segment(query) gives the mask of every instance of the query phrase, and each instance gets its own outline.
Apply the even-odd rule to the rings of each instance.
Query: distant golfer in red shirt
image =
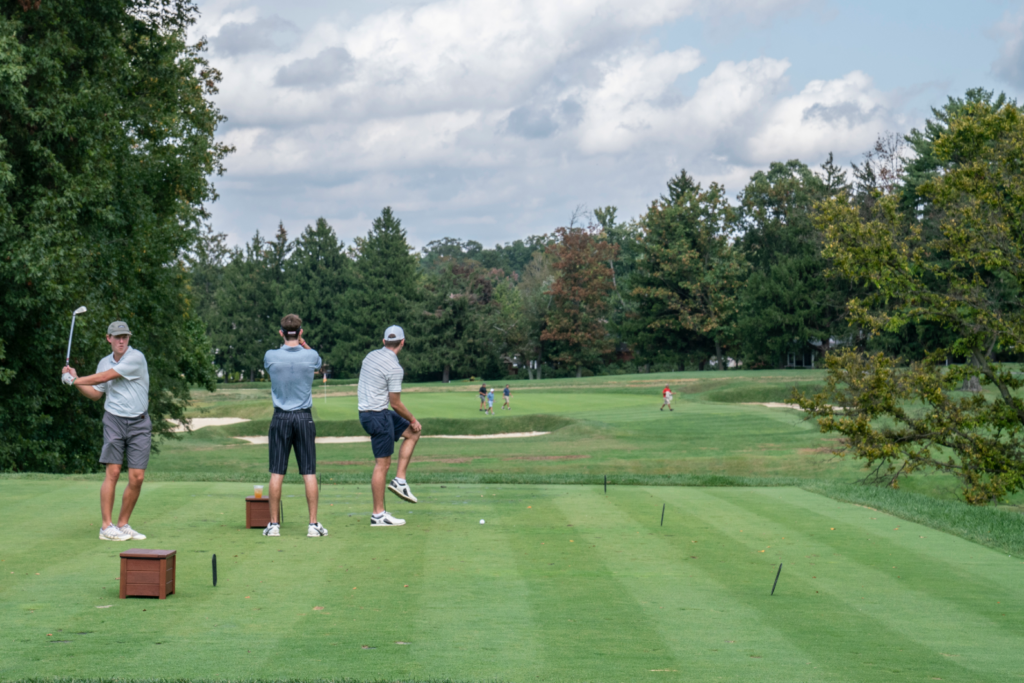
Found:
[[[663,411],[665,407],[668,407],[670,411],[674,410],[671,405],[673,395],[669,387],[667,384],[663,391],[663,403],[659,411]]]

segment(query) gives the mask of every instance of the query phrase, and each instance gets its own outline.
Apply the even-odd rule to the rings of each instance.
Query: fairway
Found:
[[[459,476],[476,473],[557,477],[565,475],[665,475],[710,473],[747,476],[854,477],[854,465],[833,459],[827,449],[829,442],[797,411],[746,404],[751,402],[784,400],[796,383],[811,386],[819,375],[786,373],[746,374],[680,373],[688,376],[669,378],[592,378],[572,384],[565,380],[514,383],[511,411],[500,411],[500,396],[493,416],[479,412],[477,394],[472,386],[409,385],[402,400],[423,423],[424,435],[475,433],[468,428],[479,425],[500,433],[503,423],[514,424],[508,431],[548,431],[547,427],[521,423],[531,417],[555,416],[571,423],[545,436],[525,439],[455,440],[424,439],[417,447],[412,475]],[[197,391],[193,417],[241,417],[257,421],[224,428],[207,427],[162,446],[161,453],[152,457],[149,475],[198,480],[214,476],[265,478],[267,447],[251,446],[232,436],[264,436],[272,409],[268,387],[236,389],[230,385],[212,395]],[[373,461],[367,444],[337,445],[318,445],[318,470],[328,477],[366,477]],[[356,436],[365,434],[357,422],[356,398],[349,387],[324,399],[314,389],[313,410],[320,434],[329,434],[332,423],[348,422]],[[674,412],[660,412],[660,387],[668,383],[679,392]]]
[[[861,506],[845,504],[795,488],[690,488],[543,486],[422,485],[419,506],[388,501],[393,513],[409,520],[403,529],[369,528],[367,486],[323,486],[320,519],[332,534],[320,540],[304,537],[304,501],[298,486],[285,486],[283,537],[271,540],[243,527],[245,483],[150,483],[132,522],[151,537],[141,546],[178,550],[178,593],[165,601],[117,598],[118,551],[140,544],[97,541],[94,482],[8,480],[0,504],[8,528],[0,557],[0,677],[283,678],[431,679],[537,681],[760,680],[764,681],[1021,680],[1020,645],[1024,637],[1022,560]],[[218,553],[220,584],[211,587],[211,554]],[[785,564],[776,595],[768,596],[778,563]]]

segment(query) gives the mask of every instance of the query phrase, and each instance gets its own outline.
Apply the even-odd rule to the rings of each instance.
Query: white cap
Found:
[[[390,342],[404,340],[405,338],[404,331],[400,326],[392,325],[385,330],[384,337],[384,341]]]

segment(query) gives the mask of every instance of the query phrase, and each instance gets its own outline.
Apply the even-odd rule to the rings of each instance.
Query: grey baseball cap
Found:
[[[107,327],[107,335],[112,336],[127,335],[131,335],[128,325],[122,321],[114,321]]]
[[[397,341],[405,339],[404,331],[399,325],[392,325],[385,330],[384,337],[384,341]]]

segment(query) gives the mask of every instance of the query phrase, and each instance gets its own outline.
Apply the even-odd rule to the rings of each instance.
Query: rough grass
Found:
[[[792,398],[794,388],[799,388],[805,395],[811,395],[821,391],[823,386],[808,382],[799,385],[791,384],[771,384],[762,386],[756,385],[731,387],[720,390],[707,392],[702,398],[709,401],[723,403],[761,403],[776,402],[780,403]]]

